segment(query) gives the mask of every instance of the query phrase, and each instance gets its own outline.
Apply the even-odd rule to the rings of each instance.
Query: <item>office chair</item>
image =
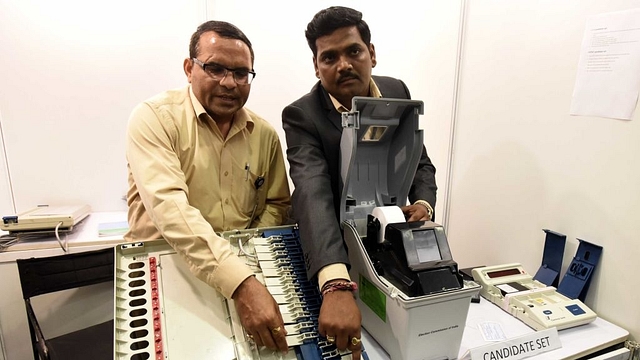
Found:
[[[41,295],[96,284],[114,280],[114,252],[113,247],[101,250],[68,254],[43,258],[18,259],[17,263],[23,296],[25,303],[33,349],[34,359],[51,360],[61,359],[66,360],[84,359],[101,360],[113,360],[113,355],[114,324],[113,319],[105,322],[72,332],[48,339],[43,333],[31,302],[32,298]]]

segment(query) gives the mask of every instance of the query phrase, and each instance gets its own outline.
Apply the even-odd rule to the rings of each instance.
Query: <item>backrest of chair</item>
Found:
[[[104,249],[86,252],[74,253],[42,258],[18,259],[17,263],[24,300],[35,296],[114,280],[114,248]]]

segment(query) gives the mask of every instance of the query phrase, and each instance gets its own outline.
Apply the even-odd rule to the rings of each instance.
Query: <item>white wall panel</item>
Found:
[[[126,126],[130,112],[137,103],[161,91],[186,84],[181,62],[188,54],[188,42],[191,34],[206,17],[205,1],[141,0],[118,0],[102,3],[73,0],[46,1],[42,0],[0,0],[0,98],[8,161],[18,211],[24,211],[38,204],[87,203],[98,211],[125,210],[127,204],[121,199],[127,188],[124,142]]]
[[[395,1],[391,4],[361,0],[341,1],[339,5],[352,7],[362,12],[364,20],[369,24],[378,62],[372,74],[397,77],[405,81],[410,90],[413,99],[425,101],[425,113],[421,117],[421,127],[425,132],[425,143],[430,157],[437,169],[436,180],[439,187],[435,218],[443,220],[448,169],[448,160],[458,48],[458,36],[460,21],[461,1],[440,0],[419,2],[404,0]],[[224,1],[208,0],[208,18],[229,21],[240,27],[253,43],[256,57],[255,68],[258,74],[252,86],[251,94],[247,106],[271,122],[279,132],[284,146],[286,146],[281,120],[281,113],[283,108],[308,92],[316,82],[311,51],[306,42],[304,32],[308,23],[318,11],[337,3],[329,1],[316,1],[312,2],[279,0],[267,1]]]
[[[518,261],[533,275],[541,264],[544,241],[543,227],[568,235],[563,264],[566,269],[575,254],[579,238],[603,246],[604,250],[593,279],[586,303],[603,318],[627,329],[637,338],[640,334],[640,308],[637,304],[637,275],[640,271],[638,237],[640,226],[637,216],[640,203],[640,167],[634,165],[640,149],[640,115],[637,109],[632,121],[568,115],[586,22],[590,16],[620,10],[640,8],[640,0],[585,1],[550,1],[501,0],[497,1],[468,1],[463,50],[451,193],[450,219],[448,233],[453,252],[461,266],[494,265]]]

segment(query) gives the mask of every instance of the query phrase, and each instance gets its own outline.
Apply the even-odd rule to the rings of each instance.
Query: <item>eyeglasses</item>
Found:
[[[195,63],[202,67],[202,68],[212,79],[220,81],[224,79],[230,71],[233,75],[233,78],[236,84],[241,85],[246,85],[251,84],[256,75],[254,71],[238,69],[227,68],[221,65],[214,63],[204,63],[196,58],[191,58]]]

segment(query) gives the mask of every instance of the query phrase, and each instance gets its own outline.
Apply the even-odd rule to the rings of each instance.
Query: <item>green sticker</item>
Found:
[[[359,277],[359,295],[361,300],[365,304],[379,317],[386,323],[386,298],[385,294],[381,291],[372,283],[360,274]]]

